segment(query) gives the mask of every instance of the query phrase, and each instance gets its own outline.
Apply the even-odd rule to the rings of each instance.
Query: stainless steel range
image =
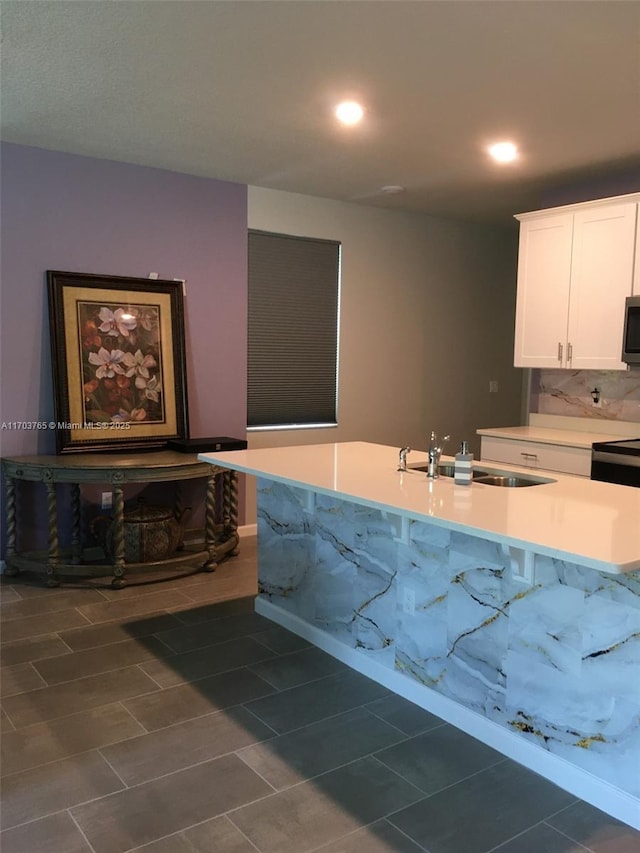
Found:
[[[640,487],[640,439],[627,439],[593,443],[592,450],[591,479],[622,485]]]

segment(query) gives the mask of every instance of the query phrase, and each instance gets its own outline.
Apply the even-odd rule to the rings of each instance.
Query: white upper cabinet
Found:
[[[520,232],[515,338],[515,366],[556,368],[562,366],[566,348],[571,268],[571,252],[573,216],[569,214],[551,215],[522,222]]]
[[[637,203],[627,203],[600,209],[592,209],[576,212],[574,219],[571,281],[569,305],[567,366],[573,369],[627,369],[621,359],[625,298],[632,293]]]
[[[638,195],[608,200],[518,216],[521,221],[516,316],[514,365],[521,367],[535,367],[609,370],[627,368],[621,360],[624,302],[626,296],[632,295]]]

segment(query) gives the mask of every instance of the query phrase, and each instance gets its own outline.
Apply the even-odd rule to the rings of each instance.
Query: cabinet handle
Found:
[[[558,360],[561,364],[562,363],[563,351],[563,346],[561,342],[559,342],[558,345]]]
[[[569,341],[567,348],[567,360],[569,364],[572,360],[572,345]]]

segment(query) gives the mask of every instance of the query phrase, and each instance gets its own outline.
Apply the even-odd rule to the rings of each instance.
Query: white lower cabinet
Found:
[[[503,463],[520,467],[590,477],[591,465],[591,448],[585,448],[500,438],[489,436],[481,436],[481,462]]]

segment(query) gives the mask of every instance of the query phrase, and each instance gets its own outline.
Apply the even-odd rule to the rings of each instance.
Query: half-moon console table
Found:
[[[6,548],[5,562],[7,575],[15,575],[22,569],[45,569],[47,586],[59,586],[59,574],[67,570],[76,575],[83,564],[94,570],[113,571],[112,586],[118,588],[126,585],[125,570],[147,567],[174,566],[178,564],[198,565],[201,570],[213,572],[222,558],[237,553],[238,486],[236,473],[198,460],[196,455],[166,450],[157,452],[122,454],[84,454],[7,457],[1,461],[5,478]],[[203,477],[206,481],[204,544],[202,550],[177,551],[164,560],[147,563],[125,563],[124,485],[190,480]],[[113,493],[111,554],[109,563],[84,562],[85,548],[82,541],[80,486],[86,484],[109,484]],[[19,516],[16,505],[16,484],[19,480],[43,483],[47,492],[48,552],[18,551],[18,534]],[[61,548],[58,521],[57,484],[71,485],[71,547]]]

